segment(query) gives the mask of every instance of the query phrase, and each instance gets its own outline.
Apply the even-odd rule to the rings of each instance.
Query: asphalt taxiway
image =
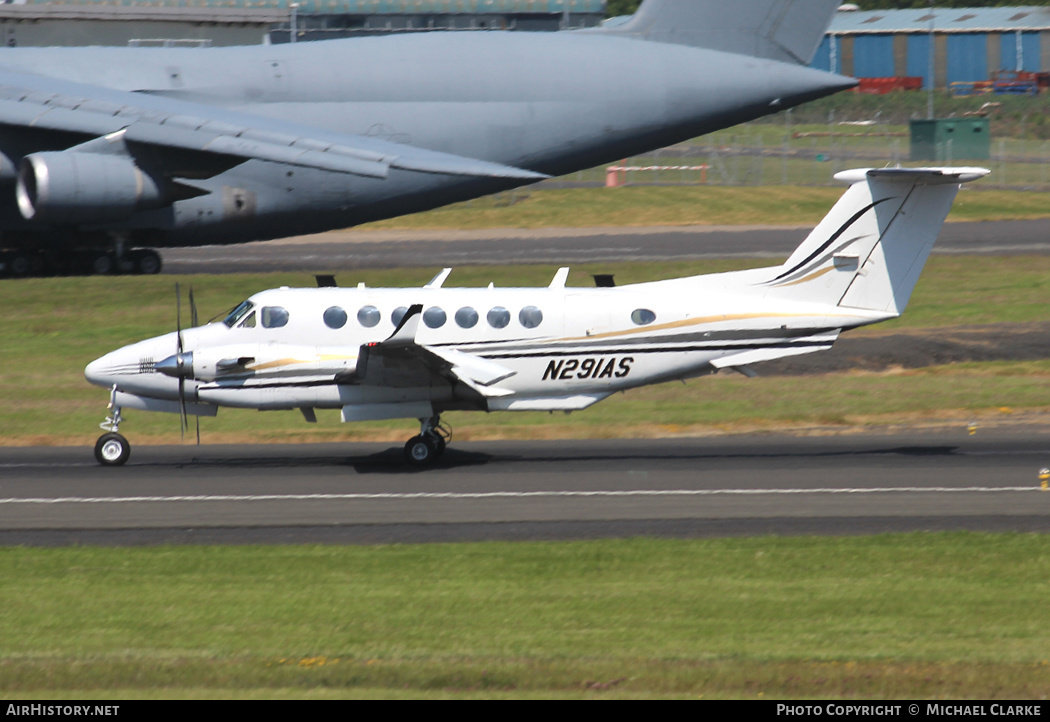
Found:
[[[0,448],[0,544],[321,543],[435,542],[486,539],[574,539],[644,535],[686,537],[774,534],[832,535],[927,530],[1050,531],[1050,492],[1040,488],[1039,469],[1050,465],[1050,430],[992,429],[972,436],[963,428],[933,433],[799,437],[773,435],[643,440],[478,442],[455,443],[434,469],[416,470],[405,467],[398,444],[363,444],[136,447],[127,467],[105,469],[95,464],[89,448]]]
[[[692,226],[686,227],[544,229],[535,230],[503,229],[476,231],[343,231],[261,243],[162,250],[166,273],[179,274],[287,271],[335,271],[375,268],[414,267],[451,267],[467,265],[612,263],[632,261],[687,260],[710,258],[786,258],[812,229],[805,227],[746,227]],[[943,227],[934,254],[1050,254],[1050,219],[1022,221],[948,223]]]

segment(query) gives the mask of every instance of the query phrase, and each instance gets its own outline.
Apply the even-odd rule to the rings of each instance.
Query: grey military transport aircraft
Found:
[[[0,231],[7,273],[64,272],[75,262],[89,272],[158,273],[162,261],[155,248],[248,242],[323,231],[429,209],[602,164],[766,115],[852,86],[855,80],[807,68],[838,3],[834,0],[646,0],[630,21],[615,27],[556,33],[439,32],[279,45],[206,48],[0,48]]]

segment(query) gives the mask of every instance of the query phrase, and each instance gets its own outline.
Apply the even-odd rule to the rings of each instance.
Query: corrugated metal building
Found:
[[[488,29],[550,31],[560,29],[567,8],[570,27],[591,27],[599,24],[605,15],[606,0],[0,0],[0,41],[7,45],[123,45],[131,41],[151,40],[223,45],[260,43],[265,36],[276,42],[288,41],[292,24],[300,40],[437,29]]]
[[[893,10],[885,11],[841,11],[837,13],[812,65],[817,68],[860,78],[903,76],[923,77],[925,86],[929,88],[930,42],[933,37],[934,87],[947,87],[950,83],[987,81],[992,73],[999,70],[1037,72],[1050,71],[1050,8],[1034,6],[1015,7]]]

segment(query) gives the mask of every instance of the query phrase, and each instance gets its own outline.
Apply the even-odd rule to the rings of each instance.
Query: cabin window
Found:
[[[643,326],[648,325],[654,322],[656,318],[656,314],[652,311],[648,309],[637,309],[631,313],[631,320],[637,325]]]
[[[254,308],[254,304],[250,301],[247,300],[243,302],[230,312],[223,322],[228,328],[232,328],[243,317],[252,309]]]
[[[447,317],[446,312],[439,307],[429,307],[423,314],[423,321],[428,327],[434,329],[442,327],[446,323]]]
[[[324,322],[329,328],[336,329],[340,329],[346,324],[348,317],[346,312],[340,307],[334,306],[329,308],[324,312],[323,317]]]
[[[260,314],[262,326],[266,328],[281,328],[288,324],[289,314],[287,310],[282,307],[276,306],[262,307]]]
[[[357,314],[358,321],[363,327],[372,328],[379,324],[381,317],[381,313],[375,306],[367,305],[359,310]]]
[[[537,327],[542,323],[543,317],[542,311],[538,308],[534,306],[525,306],[519,313],[519,322],[526,328],[532,329]]]
[[[504,328],[510,323],[510,313],[506,308],[497,306],[491,309],[487,315],[487,321],[493,328],[500,329]]]
[[[399,326],[401,322],[404,318],[408,311],[408,307],[398,307],[392,312],[391,316],[391,320],[394,326]]]
[[[467,329],[472,328],[477,325],[479,319],[479,315],[477,311],[471,307],[463,307],[456,312],[455,317],[456,323],[461,327]]]

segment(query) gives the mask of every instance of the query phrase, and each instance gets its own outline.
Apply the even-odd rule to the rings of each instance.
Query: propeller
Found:
[[[193,352],[185,353],[181,322],[181,289],[180,284],[176,282],[176,317],[177,339],[176,354],[156,363],[154,368],[158,372],[178,379],[178,393],[180,412],[180,429],[183,440],[188,426],[185,385],[186,378],[193,375]],[[195,327],[198,322],[198,315],[192,287],[189,291],[189,297],[192,323]],[[197,443],[200,443],[200,424],[198,415],[196,419],[196,431]]]
[[[184,441],[185,432],[188,424],[185,397],[185,375],[180,367],[180,372],[178,378],[178,392],[180,408],[180,438]],[[180,285],[176,281],[177,321],[177,355],[176,357],[178,366],[182,367],[183,363],[183,350],[184,350],[181,326],[181,296]]]
[[[154,371],[178,379],[178,392],[181,438],[184,440],[188,425],[185,384],[187,378],[193,378],[194,374],[193,361],[193,351],[185,352],[181,320],[181,285],[177,282],[175,286],[176,296],[176,313],[177,345],[175,354],[159,361],[154,366]],[[194,328],[198,325],[198,314],[192,286],[189,290],[189,297],[191,320]],[[200,442],[200,420],[196,414],[196,437],[198,446]]]

